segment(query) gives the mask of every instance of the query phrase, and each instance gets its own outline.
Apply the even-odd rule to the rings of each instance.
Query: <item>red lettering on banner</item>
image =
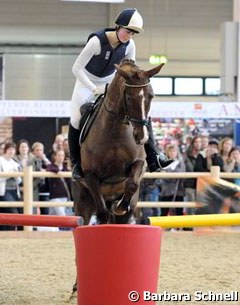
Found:
[[[237,104],[235,104],[236,114],[240,114],[240,106]]]
[[[220,116],[224,116],[228,115],[228,114],[227,110],[226,105],[222,105],[222,111],[221,108],[219,114]],[[222,112],[223,110],[223,114]]]

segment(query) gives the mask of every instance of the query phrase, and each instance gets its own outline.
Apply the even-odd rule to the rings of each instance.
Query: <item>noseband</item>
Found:
[[[118,117],[112,110],[107,109],[107,107],[105,103],[104,102],[104,106],[106,110],[106,111],[112,114],[119,120],[123,123],[125,124],[129,124],[130,121],[131,123],[143,126],[149,126],[149,120],[143,119],[139,119],[133,118],[129,116],[129,113],[127,105],[127,95],[125,89],[124,91],[124,97],[125,111],[126,109],[125,115],[123,120]],[[125,83],[125,87],[136,88],[140,88],[148,86],[150,83],[149,81],[148,83],[139,85],[134,85]]]
[[[126,116],[128,120],[129,121],[134,124],[137,124],[143,126],[148,126],[149,124],[149,120],[141,119],[139,119],[131,118],[128,113],[127,100],[127,96],[126,91],[124,91],[125,99]],[[125,87],[136,88],[140,88],[148,86],[150,83],[149,81],[148,83],[139,85],[132,85],[125,83]]]

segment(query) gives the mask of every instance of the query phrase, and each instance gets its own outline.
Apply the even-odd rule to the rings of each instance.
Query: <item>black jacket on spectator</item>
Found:
[[[202,164],[203,162],[204,157],[199,153],[197,157],[192,156],[189,154],[188,153],[185,159],[186,172],[201,172],[201,170],[199,170],[199,165],[197,164]],[[197,178],[188,178],[184,180],[184,186],[185,188],[189,188],[196,189]]]
[[[195,171],[200,172],[209,172],[209,170],[207,164],[207,158],[198,158],[196,163],[195,166]],[[212,160],[212,166],[218,166],[220,167],[220,171],[223,171],[223,161],[220,155],[216,154],[213,154],[211,158]]]
[[[70,178],[49,178],[48,180],[50,195],[50,199],[57,198],[61,198],[65,197],[69,199],[69,194],[71,189],[70,182]],[[47,166],[47,171],[50,171],[58,174],[59,170],[58,166],[54,164],[51,164]],[[63,169],[60,171],[64,171],[64,172],[68,171],[67,167],[64,165]],[[67,192],[66,188],[67,186],[68,190]]]

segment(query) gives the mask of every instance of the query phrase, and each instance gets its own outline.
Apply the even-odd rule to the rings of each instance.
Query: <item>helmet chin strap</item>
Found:
[[[119,39],[118,32],[120,28],[120,26],[117,26],[116,29],[116,36],[118,40],[118,42],[122,44],[123,42]]]

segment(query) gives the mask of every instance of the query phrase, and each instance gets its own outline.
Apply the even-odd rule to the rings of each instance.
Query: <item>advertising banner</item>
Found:
[[[183,102],[185,101],[174,102],[168,101],[170,102],[153,102],[151,106],[151,116],[155,118],[197,118],[201,119],[214,118],[216,119],[221,118],[232,118],[232,119],[240,117],[240,103],[232,102]]]
[[[154,101],[151,106],[150,116],[153,118],[197,118],[202,119],[213,118],[232,119],[240,117],[240,104],[235,102],[228,102],[224,103],[220,102],[181,102],[170,102]],[[55,100],[2,100],[0,103],[0,117],[70,117],[70,100],[61,101]]]

